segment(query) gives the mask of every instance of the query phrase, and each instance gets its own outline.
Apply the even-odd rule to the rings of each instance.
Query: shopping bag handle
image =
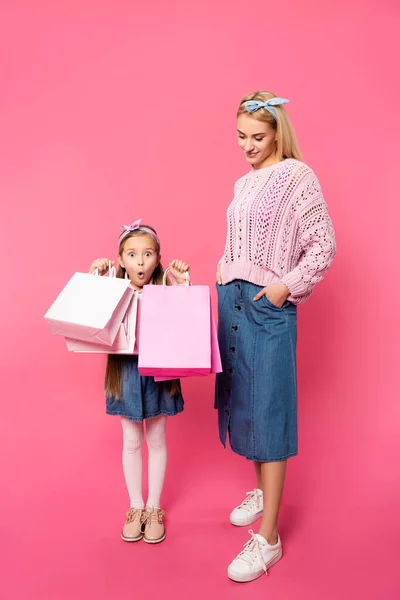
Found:
[[[115,267],[111,265],[111,261],[108,261],[108,277],[115,278],[116,276],[116,272]],[[100,275],[98,267],[93,273],[92,275],[97,276],[99,276]]]
[[[163,284],[165,287],[167,280],[167,275],[169,271],[170,273],[170,268],[167,268],[164,273],[163,280]],[[189,286],[190,284],[190,276],[188,271],[185,272],[186,279],[186,283],[185,285]]]

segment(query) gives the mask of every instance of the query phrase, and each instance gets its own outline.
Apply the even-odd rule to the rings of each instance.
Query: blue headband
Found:
[[[251,100],[243,102],[242,106],[244,106],[249,113],[253,113],[262,108],[266,110],[272,115],[275,120],[277,120],[277,116],[276,111],[271,107],[289,103],[289,99],[277,98],[276,97],[270,99],[265,102],[256,100]]]

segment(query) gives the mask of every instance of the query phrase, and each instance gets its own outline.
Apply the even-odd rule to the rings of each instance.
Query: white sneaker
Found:
[[[272,546],[260,535],[250,530],[251,538],[245,545],[243,550],[232,562],[228,568],[228,577],[232,580],[238,582],[249,582],[256,579],[265,573],[282,558],[282,545],[278,535],[278,543]]]
[[[252,491],[247,493],[246,499],[230,513],[230,522],[236,526],[247,526],[253,523],[261,517],[263,513],[263,492],[257,488]]]

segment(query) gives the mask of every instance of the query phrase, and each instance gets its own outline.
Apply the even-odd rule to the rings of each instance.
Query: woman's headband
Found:
[[[272,115],[275,120],[277,120],[277,116],[276,111],[271,107],[289,103],[289,99],[277,98],[271,98],[265,102],[256,100],[251,100],[243,102],[242,104],[246,109],[248,113],[253,113],[262,108],[266,110]]]

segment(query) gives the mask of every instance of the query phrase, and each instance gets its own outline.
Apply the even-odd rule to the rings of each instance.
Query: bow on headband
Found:
[[[265,102],[256,100],[251,100],[243,102],[242,106],[244,106],[249,113],[253,113],[262,108],[266,110],[273,116],[276,121],[277,119],[276,111],[271,107],[289,103],[289,99],[277,98],[272,98]]]
[[[140,228],[141,220],[142,219],[137,219],[139,220],[135,221],[130,225],[122,225],[121,228],[125,230],[126,233],[131,232],[136,230]]]
[[[130,225],[123,225],[120,227],[124,230],[120,236],[118,241],[119,245],[125,237],[130,233],[134,231],[139,230],[148,233],[153,236],[153,237],[157,242],[160,245],[159,239],[158,238],[154,231],[149,228],[142,226],[141,225],[141,219],[139,219],[135,221]]]

